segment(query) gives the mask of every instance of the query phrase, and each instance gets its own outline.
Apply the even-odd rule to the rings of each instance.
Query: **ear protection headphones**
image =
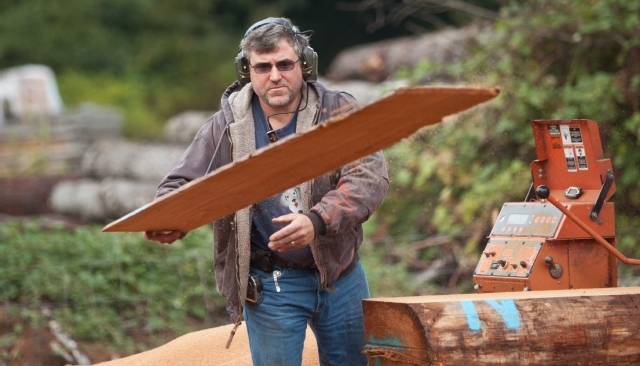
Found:
[[[317,63],[318,57],[316,52],[310,47],[306,45],[300,56],[300,64],[302,71],[303,79],[308,82],[316,82],[317,78]],[[242,48],[238,53],[235,59],[235,64],[237,79],[242,87],[243,86],[250,81],[250,66],[248,58],[244,54]],[[295,26],[281,18],[270,17],[253,24],[244,34],[243,39],[254,30],[264,25],[271,24],[276,24],[284,26],[289,29],[294,33],[294,39],[297,43],[297,35],[313,31],[300,32]]]

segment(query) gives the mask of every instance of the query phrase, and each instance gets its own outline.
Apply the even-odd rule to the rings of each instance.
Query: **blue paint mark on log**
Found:
[[[520,318],[519,313],[514,301],[511,299],[506,299],[501,301],[493,300],[484,301],[497,311],[502,318],[508,329],[518,329],[520,326]],[[461,301],[460,303],[466,315],[469,327],[471,331],[476,332],[481,329],[481,323],[477,311],[473,302],[471,301]]]
[[[384,347],[400,349],[404,348],[400,338],[392,336],[388,337],[383,337],[378,339],[371,333],[369,333],[367,346],[372,347]],[[373,362],[375,366],[382,366],[382,360],[378,357],[372,357]]]
[[[511,299],[505,299],[500,302],[496,300],[487,300],[486,302],[496,310],[501,316],[503,320],[509,329],[518,329],[520,326],[520,318],[518,310],[516,307],[515,302]]]
[[[481,325],[479,317],[474,305],[472,301],[460,301],[461,305],[467,317],[469,327],[473,332],[477,332],[481,329]]]
[[[368,339],[369,345],[377,347],[385,347],[402,348],[404,347],[400,339],[400,338],[394,336],[384,337],[378,339],[370,332]]]

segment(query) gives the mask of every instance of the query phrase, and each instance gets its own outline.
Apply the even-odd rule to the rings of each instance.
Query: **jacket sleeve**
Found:
[[[382,150],[343,166],[339,171],[339,177],[335,189],[329,191],[322,198],[311,210],[315,211],[322,217],[326,229],[323,235],[334,235],[346,229],[362,223],[367,220],[383,201],[389,186],[389,180],[384,156]],[[357,103],[351,95],[342,92],[338,98],[338,105],[334,112],[345,113],[357,107]]]
[[[336,189],[329,191],[312,209],[321,215],[326,226],[325,235],[334,235],[346,229],[362,223],[368,219],[383,201],[389,186],[389,180],[382,150],[370,155],[342,167]]]
[[[211,117],[201,128],[190,145],[173,168],[163,179],[159,185],[156,194],[156,198],[164,195],[176,189],[193,180],[201,177],[207,174],[207,168],[211,171],[215,170],[219,165],[215,163],[220,159],[212,162],[215,146],[220,138],[224,130],[220,121],[222,115],[219,111]]]

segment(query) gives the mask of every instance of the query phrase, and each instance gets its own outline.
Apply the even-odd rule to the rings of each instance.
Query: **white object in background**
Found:
[[[43,65],[30,65],[32,64],[0,70],[0,127],[4,124],[6,117],[13,116],[21,119],[32,116],[42,117],[59,115],[62,111],[63,105],[58,89],[54,74],[51,68]]]

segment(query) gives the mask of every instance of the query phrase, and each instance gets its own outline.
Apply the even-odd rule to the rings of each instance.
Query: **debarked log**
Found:
[[[640,364],[640,286],[619,288],[453,295],[394,298],[378,298],[363,301],[366,343],[365,349],[370,365],[555,365],[578,364],[585,365]]]

